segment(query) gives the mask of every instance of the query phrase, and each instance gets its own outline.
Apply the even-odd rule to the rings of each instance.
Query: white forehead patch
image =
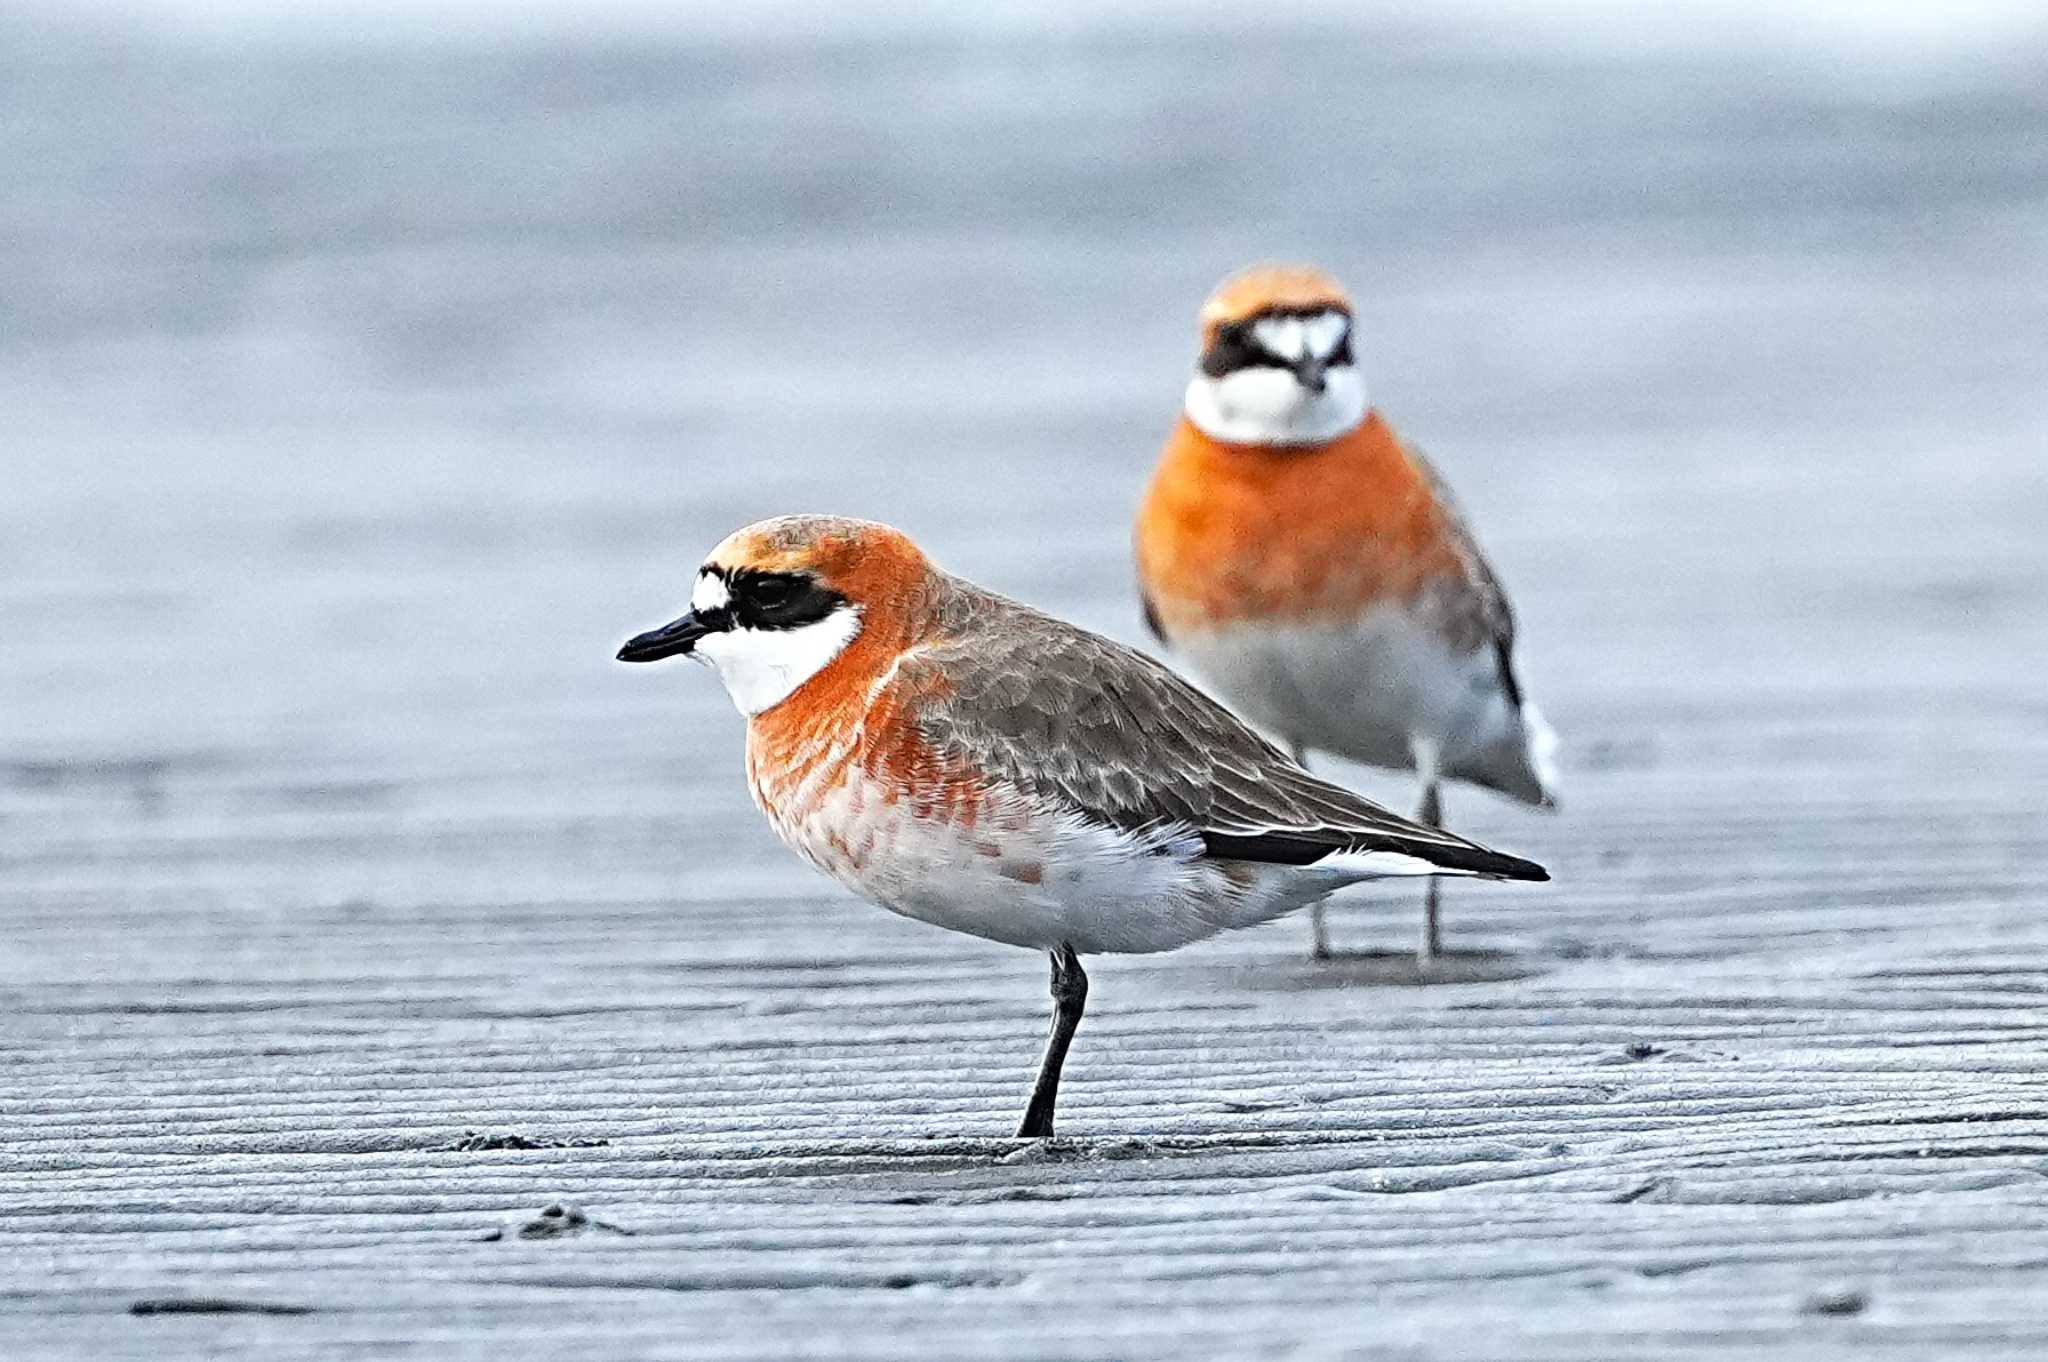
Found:
[[[1350,320],[1344,314],[1332,311],[1324,311],[1306,319],[1302,322],[1305,342],[1309,353],[1320,359],[1326,359],[1333,354],[1344,340],[1350,328]]]
[[[1253,335],[1263,349],[1285,361],[1300,361],[1306,354],[1306,335],[1303,320],[1295,317],[1264,317],[1253,322]]]
[[[725,581],[709,569],[701,570],[691,595],[691,608],[700,614],[724,608],[730,603],[730,592]]]
[[[1260,318],[1253,323],[1253,336],[1262,348],[1284,361],[1298,362],[1307,357],[1326,359],[1335,352],[1349,331],[1351,320],[1340,311],[1328,310],[1306,316],[1273,316]]]
[[[715,669],[740,712],[752,717],[782,702],[839,655],[860,632],[859,609],[844,603],[823,618],[798,627],[779,629],[736,628],[707,635],[695,645],[694,653]],[[694,609],[705,609],[693,595]],[[724,584],[719,581],[720,600],[724,599]]]

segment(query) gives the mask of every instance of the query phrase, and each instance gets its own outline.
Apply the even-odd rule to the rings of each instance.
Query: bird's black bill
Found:
[[[1324,362],[1311,357],[1298,362],[1292,367],[1302,387],[1312,394],[1320,394],[1326,390],[1326,366]]]
[[[690,654],[699,639],[716,631],[715,626],[693,611],[668,624],[633,637],[622,646],[617,655],[618,660],[631,663],[651,662],[674,656]]]

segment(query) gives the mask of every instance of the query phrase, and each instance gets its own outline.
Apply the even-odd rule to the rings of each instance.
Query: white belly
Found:
[[[803,811],[767,809],[778,834],[798,853],[857,894],[899,914],[994,941],[1050,951],[1064,942],[1083,954],[1151,952],[1175,948],[1231,928],[1253,925],[1298,908],[1361,876],[1291,867],[1226,866],[1199,858],[1199,839],[1144,839],[1016,798],[978,812],[973,821],[916,816],[907,799],[887,800],[873,782],[855,774]]]
[[[1325,751],[1356,761],[1396,769],[1414,769],[1418,746],[1435,753],[1442,775],[1471,778],[1535,800],[1542,793],[1523,713],[1507,695],[1491,648],[1459,654],[1405,611],[1388,609],[1351,624],[1323,627],[1246,624],[1174,640],[1197,674],[1233,708],[1289,745]]]

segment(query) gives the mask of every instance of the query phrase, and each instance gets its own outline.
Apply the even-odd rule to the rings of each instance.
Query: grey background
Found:
[[[773,23],[555,33],[164,32],[15,11],[0,31],[0,1301],[10,1356],[494,1357],[551,1347],[599,1356],[2040,1356],[2048,1346],[2047,546],[2047,50],[2024,32],[1941,63],[1670,41],[1651,53],[1502,40],[1482,24],[1162,22],[778,32]],[[1127,520],[1190,364],[1194,306],[1227,269],[1273,254],[1319,258],[1357,290],[1375,398],[1451,475],[1521,606],[1528,684],[1565,735],[1566,811],[1547,819],[1455,791],[1457,825],[1552,866],[1555,885],[1451,890],[1452,982],[1414,982],[1410,891],[1348,893],[1333,922],[1358,959],[1312,967],[1299,921],[1157,957],[1104,959],[1066,1085],[1060,1158],[1008,1142],[1043,1029],[1043,962],[853,903],[777,848],[743,793],[739,721],[707,675],[615,666],[619,640],[676,612],[703,549],[755,516],[808,508],[888,518],[956,571],[1133,639]],[[563,1239],[522,1240],[517,1227],[558,1199],[604,1223]],[[131,1316],[132,1302],[202,1298],[311,1312]],[[459,1150],[467,1131],[555,1147]],[[1349,769],[1340,775],[1405,804],[1403,783]]]

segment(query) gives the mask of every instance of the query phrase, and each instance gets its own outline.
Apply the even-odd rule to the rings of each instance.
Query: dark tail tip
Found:
[[[1493,872],[1501,879],[1530,882],[1547,882],[1552,878],[1546,868],[1540,864],[1521,858],[1494,852],[1493,857],[1501,868]]]
[[[1463,870],[1493,879],[1532,882],[1547,882],[1552,877],[1543,866],[1530,860],[1471,844],[1456,848],[1433,848],[1430,858],[1449,868]]]

